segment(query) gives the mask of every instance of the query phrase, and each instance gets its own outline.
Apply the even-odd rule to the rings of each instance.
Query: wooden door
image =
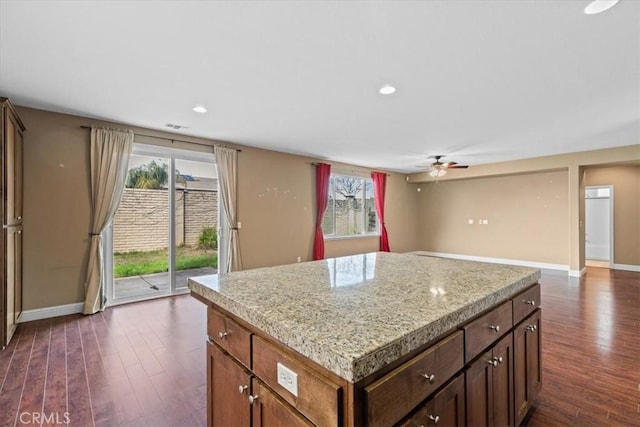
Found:
[[[415,427],[432,425],[461,427],[465,425],[465,396],[464,375],[460,375],[452,381],[428,401],[415,413],[400,424],[403,427]]]
[[[22,220],[22,195],[23,169],[22,165],[23,153],[23,144],[22,129],[17,118],[13,113],[11,109],[5,109],[4,150],[4,163],[3,167],[4,171],[5,188],[4,201],[4,224],[9,226],[20,225]]]
[[[428,425],[437,421],[438,425],[445,426],[465,426],[465,400],[464,375],[460,375],[450,383],[444,389],[437,393],[433,399],[434,409],[434,413],[427,416]]]
[[[280,426],[284,427],[313,426],[310,422],[288,404],[280,399],[261,382],[253,377],[252,388],[252,427],[275,427]]]
[[[207,362],[208,388],[207,392],[208,410],[207,421],[209,426],[249,426],[251,417],[249,399],[251,382],[251,376],[241,365],[234,361],[232,357],[222,351],[214,344],[210,342],[207,345]]]
[[[466,413],[468,426],[489,426],[493,425],[493,402],[492,391],[493,385],[492,374],[493,366],[492,351],[490,350],[483,354],[473,363],[469,367],[465,372],[466,382]]]
[[[526,336],[527,362],[527,383],[528,401],[534,401],[542,385],[541,343],[541,325],[540,310],[538,310],[527,320],[528,326]]]
[[[513,338],[512,334],[508,334],[496,344],[492,351],[493,355],[493,360],[498,363],[493,365],[492,374],[493,410],[493,425],[497,427],[514,426],[513,391]]]
[[[514,370],[515,422],[519,425],[526,414],[531,404],[541,387],[542,374],[541,369],[540,310],[536,310],[533,314],[524,320],[514,331]]]

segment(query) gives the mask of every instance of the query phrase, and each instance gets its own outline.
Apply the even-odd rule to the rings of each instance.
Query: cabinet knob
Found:
[[[433,415],[429,415],[429,420],[433,421],[433,424],[437,424],[439,423],[439,419],[440,419],[438,415],[434,416]]]
[[[17,233],[17,234],[21,234],[22,232],[22,230],[18,230]]]
[[[428,380],[430,384],[433,384],[435,381],[435,374],[422,374],[423,377]]]
[[[498,356],[500,357],[495,357],[493,358],[494,362],[498,362],[493,365],[496,366],[498,365],[496,364],[500,364],[504,361],[503,360],[502,356]]]
[[[498,363],[498,361],[495,357],[494,359],[490,360],[489,360],[486,362],[494,367],[497,367]]]
[[[525,300],[524,303],[528,305],[535,306],[535,304],[536,304],[534,300]]]
[[[229,335],[229,332],[219,332],[219,334],[218,334],[220,339],[223,339]]]
[[[22,216],[18,216],[17,218],[18,220],[22,220]]]
[[[499,332],[500,330],[500,326],[498,325],[492,325],[490,326],[488,327],[496,332]]]
[[[259,396],[257,395],[250,395],[248,399],[250,404],[252,405],[252,404],[258,400]]]
[[[531,332],[533,332],[537,330],[537,326],[535,325],[528,325],[526,329]]]
[[[239,389],[239,393],[242,394],[248,389],[248,386],[246,385],[240,385],[238,389]]]

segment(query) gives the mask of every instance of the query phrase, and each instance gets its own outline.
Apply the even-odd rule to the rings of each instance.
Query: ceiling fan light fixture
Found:
[[[202,114],[206,113],[207,111],[206,107],[205,107],[202,105],[197,105],[192,108],[192,109],[194,112]]]
[[[388,84],[385,84],[387,85],[383,85],[379,90],[379,93],[383,95],[388,95],[393,94],[396,90],[396,88],[395,87]]]
[[[447,171],[445,169],[439,168],[433,168],[429,173],[430,176],[436,178],[442,177],[442,176],[446,175]]]
[[[585,14],[590,15],[601,13],[611,8],[617,4],[620,0],[594,0],[589,4],[585,7],[584,12]]]

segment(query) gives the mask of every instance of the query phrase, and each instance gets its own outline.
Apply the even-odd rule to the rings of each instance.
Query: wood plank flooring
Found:
[[[206,424],[205,342],[206,314],[204,305],[186,295],[114,307],[93,316],[75,315],[21,324],[16,335],[8,347],[0,353],[0,426],[32,425],[115,426],[202,426]],[[566,277],[566,273],[545,271],[542,278],[543,339],[543,388],[533,409],[523,423],[529,426],[640,426],[640,274],[589,267],[587,275],[580,280]]]
[[[62,425],[68,420],[68,426],[206,426],[206,395],[205,356],[206,313],[205,306],[188,295],[114,307],[92,316],[75,315],[21,324],[18,331],[7,348],[0,353],[0,426],[39,425]]]

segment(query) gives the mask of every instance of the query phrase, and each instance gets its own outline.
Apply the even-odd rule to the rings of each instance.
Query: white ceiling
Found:
[[[600,15],[584,15],[583,10],[590,0],[329,2],[257,1],[253,2],[105,1],[1,1],[0,6],[0,95],[10,97],[19,105],[104,119],[166,131],[166,122],[189,127],[180,133],[372,167],[415,173],[430,155],[443,154],[460,163],[475,164],[635,144],[640,143],[640,1],[626,0]],[[397,87],[397,93],[382,97],[377,90],[387,82]],[[206,105],[208,112],[202,116],[190,110],[196,104]]]

